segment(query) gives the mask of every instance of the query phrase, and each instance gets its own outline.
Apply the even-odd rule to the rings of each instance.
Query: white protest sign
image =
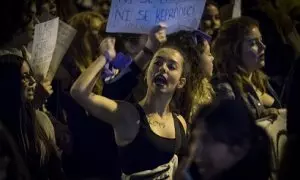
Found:
[[[129,33],[135,33],[142,34],[149,33],[152,28],[162,22],[167,25],[168,29],[167,30],[168,34],[182,30],[194,30],[198,29],[200,22],[201,17],[203,12],[206,0],[112,0],[108,22],[106,31],[114,33],[116,32]]]
[[[47,80],[52,81],[61,62],[71,43],[74,38],[77,31],[74,28],[67,24],[62,21],[59,21],[59,25],[58,32],[56,47],[55,48],[51,62],[47,76]]]
[[[241,1],[243,0],[235,0],[234,3],[233,9],[232,18],[236,18],[241,17]]]
[[[32,56],[29,62],[34,73],[37,77],[39,81],[40,80],[45,77],[48,71],[52,58],[53,53],[56,45],[58,30],[59,22],[59,18],[55,18],[46,22],[38,24],[35,26],[34,37],[32,48]]]

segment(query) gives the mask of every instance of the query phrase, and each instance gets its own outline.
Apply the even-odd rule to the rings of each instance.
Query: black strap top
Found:
[[[174,154],[178,153],[185,142],[185,138],[186,138],[184,129],[180,121],[175,114],[173,115],[175,128],[176,139],[170,139],[159,136],[152,131],[147,119],[146,115],[144,111],[141,106],[137,105],[135,106],[139,112],[140,118],[140,128],[138,133],[133,141],[129,144],[123,147],[119,147],[122,171],[128,175],[138,172],[146,170],[150,170],[167,163],[173,158]]]

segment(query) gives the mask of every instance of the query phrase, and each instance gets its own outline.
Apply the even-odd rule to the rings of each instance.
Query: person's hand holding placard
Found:
[[[107,56],[105,57],[111,61],[116,57],[116,53],[115,46],[116,39],[112,37],[108,37],[104,39],[103,39],[100,45],[100,50],[101,54]]]
[[[154,27],[161,23],[165,23],[168,27],[168,33],[173,33],[182,30],[189,29],[194,30],[198,29],[204,8],[206,0],[143,0],[112,0],[106,31],[112,33],[125,33],[146,34]]]
[[[165,24],[161,23],[160,24],[160,25],[155,27],[151,30],[146,43],[145,47],[152,51],[152,52],[156,52],[160,46],[162,44],[166,42],[167,40],[167,35],[166,37],[167,31],[167,26]]]

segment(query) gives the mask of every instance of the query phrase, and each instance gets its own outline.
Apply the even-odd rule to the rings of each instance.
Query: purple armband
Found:
[[[110,63],[112,64],[114,68],[121,70],[126,68],[131,64],[132,60],[132,58],[130,56],[126,55],[121,52],[119,52],[118,54],[117,52],[116,58]]]
[[[101,77],[103,79],[105,79],[114,75],[114,73],[110,64],[111,63],[106,63],[102,72]]]
[[[126,68],[131,64],[132,60],[130,56],[124,55],[124,54],[120,52],[119,54],[118,52],[114,60],[111,61],[108,53],[106,53],[104,54],[107,63],[105,65],[102,73],[101,76],[102,79],[107,79],[105,78],[111,77],[115,75],[114,70],[115,69],[122,70]]]

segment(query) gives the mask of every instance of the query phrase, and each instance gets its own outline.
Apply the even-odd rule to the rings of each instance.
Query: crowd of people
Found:
[[[0,4],[0,13],[3,18],[0,35],[0,180],[199,180],[288,180],[300,179],[297,166],[299,159],[299,137],[300,127],[297,111],[297,105],[300,100],[299,94],[300,50],[300,1],[292,0],[242,0],[240,17],[232,18],[233,0],[207,0],[200,23],[199,29],[190,31],[182,30],[168,35],[166,24],[158,24],[147,34],[111,33],[106,32],[111,0],[2,0]],[[56,17],[73,27],[77,32],[61,63],[53,80],[36,76],[29,62],[31,57],[28,46],[33,42],[34,28],[43,14]]]

